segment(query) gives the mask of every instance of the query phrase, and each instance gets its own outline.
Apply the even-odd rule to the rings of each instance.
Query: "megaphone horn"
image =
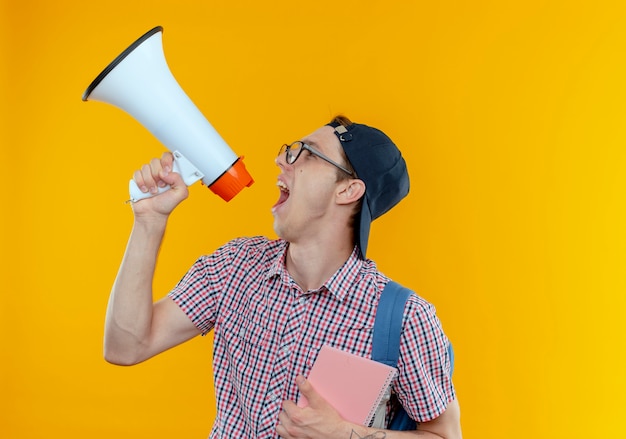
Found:
[[[167,66],[162,45],[162,26],[157,26],[138,39],[106,67],[87,88],[82,97],[82,101],[93,100],[109,103],[127,112],[144,126],[175,155],[174,171],[179,172],[186,184],[190,185],[201,179],[204,184],[227,202],[244,188],[252,184],[253,180],[243,164],[243,158],[236,155],[180,87]],[[132,179],[129,185],[131,201],[136,201],[153,195],[140,191]],[[159,193],[170,188],[160,188]]]

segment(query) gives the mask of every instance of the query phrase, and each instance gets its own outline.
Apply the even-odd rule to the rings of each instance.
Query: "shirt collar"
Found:
[[[273,261],[271,261],[270,265],[266,273],[266,278],[269,279],[275,276],[283,277],[283,276],[287,275],[285,264],[286,251],[288,247],[288,243],[284,240],[280,240],[282,248],[276,252],[276,255]]]
[[[360,255],[359,248],[355,246],[350,256],[346,261],[322,286],[320,290],[326,289],[340,301],[344,299],[350,290],[350,287],[358,277],[364,262]],[[277,253],[275,259],[268,268],[266,276],[268,279],[278,275],[286,284],[293,282],[285,266],[285,260],[288,243],[284,241],[282,250]]]
[[[346,261],[328,281],[326,281],[324,285],[331,294],[335,295],[338,300],[341,301],[347,296],[350,291],[351,287],[358,278],[364,261],[360,256],[360,252],[357,246],[355,246],[350,256]]]

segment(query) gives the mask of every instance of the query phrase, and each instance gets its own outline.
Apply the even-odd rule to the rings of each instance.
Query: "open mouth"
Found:
[[[281,205],[286,202],[289,197],[290,192],[289,189],[285,183],[280,180],[278,180],[277,185],[280,191],[279,198],[278,200],[273,207],[275,208]]]

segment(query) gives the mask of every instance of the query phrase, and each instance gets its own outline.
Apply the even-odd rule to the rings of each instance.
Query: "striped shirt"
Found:
[[[226,244],[211,255],[200,257],[169,295],[189,317],[202,333],[214,332],[214,354],[213,365],[217,412],[210,438],[277,438],[276,427],[283,400],[299,401],[296,377],[301,374],[307,376],[322,345],[326,344],[367,358],[371,357],[373,327],[378,300],[388,278],[378,271],[373,261],[359,258],[357,249],[336,273],[318,290],[303,291],[290,276],[285,267],[285,255],[288,244],[284,241],[256,237],[236,239]],[[410,416],[421,423],[439,416],[455,396],[449,375],[450,363],[447,353],[448,340],[443,332],[433,306],[414,294],[405,307],[398,377],[392,387]]]

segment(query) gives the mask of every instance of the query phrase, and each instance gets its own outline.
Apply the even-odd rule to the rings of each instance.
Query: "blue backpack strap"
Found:
[[[386,364],[392,367],[396,367],[399,358],[400,348],[400,338],[405,304],[408,299],[414,292],[393,281],[389,281],[384,288],[380,298],[376,314],[373,335],[372,360]]]
[[[393,281],[389,281],[384,288],[380,298],[376,314],[373,333],[372,359],[396,368],[400,351],[400,338],[402,330],[403,315],[406,302],[413,292],[409,289]],[[401,431],[416,430],[417,426],[416,422],[410,418],[404,409],[400,405],[398,410],[387,426],[389,430]],[[451,364],[451,375],[454,367],[454,353],[451,343],[448,348]]]
[[[381,295],[376,313],[373,334],[372,359],[396,368],[400,351],[400,341],[405,303],[414,292],[393,281],[388,281]],[[387,426],[389,430],[401,431],[416,430],[417,425],[415,421],[411,419],[403,408],[398,403],[398,410]]]

